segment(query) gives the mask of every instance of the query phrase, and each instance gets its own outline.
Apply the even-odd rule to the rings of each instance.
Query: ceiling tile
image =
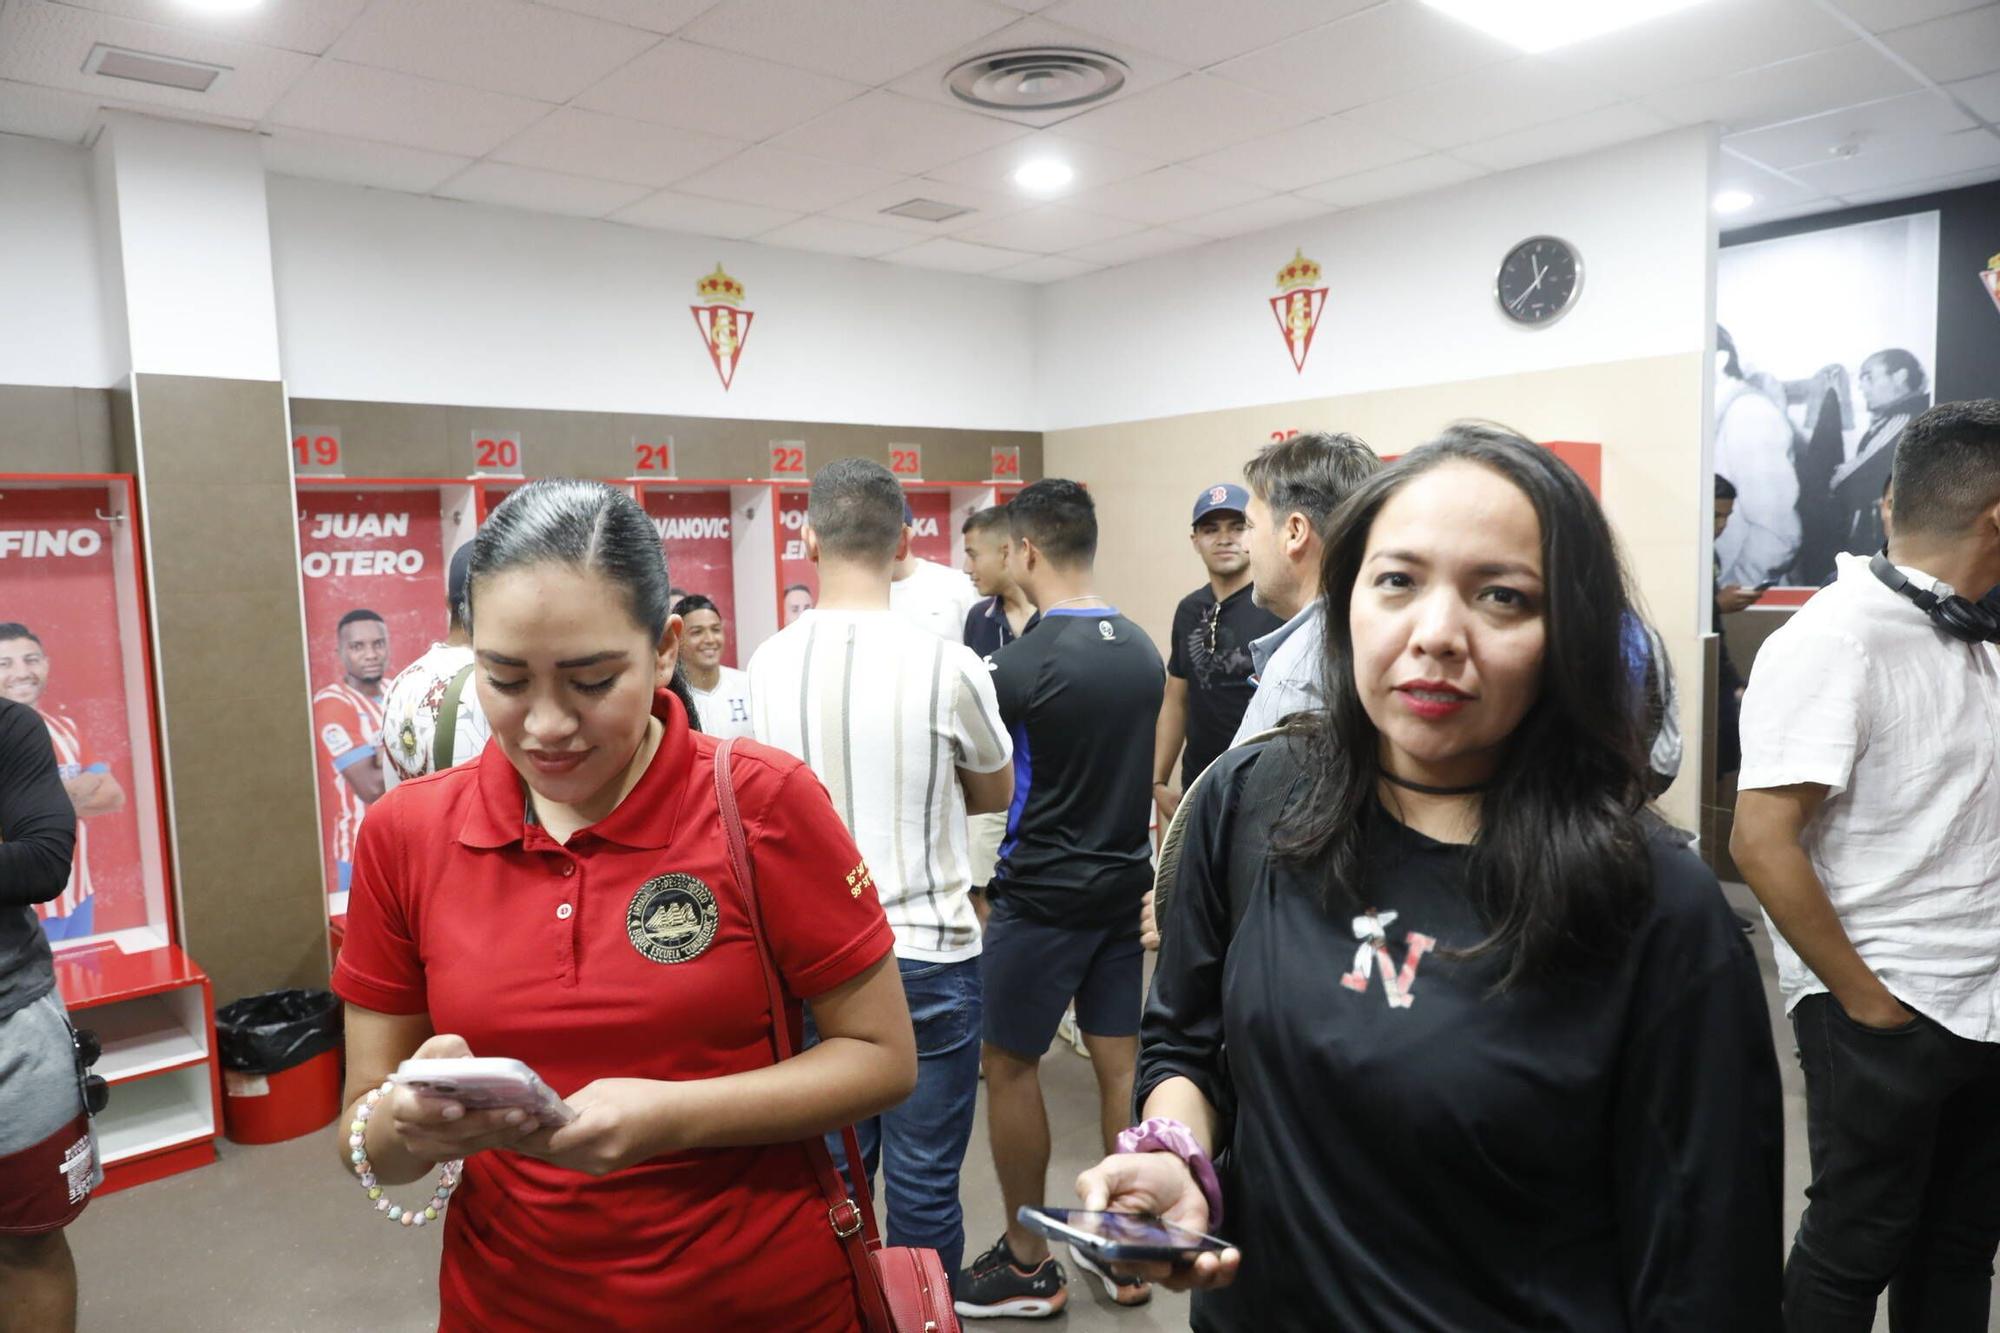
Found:
[[[1337,210],[1334,205],[1285,194],[1186,220],[1177,224],[1179,229],[1214,238],[1224,238],[1247,234],[1331,214]]]
[[[1897,186],[1878,191],[1866,191],[1849,194],[1846,198],[1849,203],[1856,205],[1877,203],[1991,183],[2000,177],[2000,167],[1987,167],[1972,172],[1906,182]]]
[[[1670,120],[1636,103],[1623,103],[1454,148],[1455,157],[1495,170],[1509,170],[1526,165],[1573,156],[1645,137],[1673,128]]]
[[[1108,267],[1154,257],[1207,244],[1211,238],[1163,228],[1155,228],[1128,236],[1075,248],[1065,256]]]
[[[995,218],[1015,214],[1035,205],[1039,201],[930,178],[909,177],[870,192],[825,211],[828,216],[883,226],[922,236],[950,235]],[[881,211],[920,198],[970,209],[963,215],[936,222],[887,214]]]
[[[1775,211],[1798,210],[1810,205],[1823,209],[1837,208],[1840,202],[1816,189],[1772,172],[1725,149],[1719,156],[1714,185],[1717,193],[1728,190],[1740,191],[1751,196],[1754,204],[1743,213],[1724,216],[1718,220],[1723,228],[1740,228]]]
[[[1074,173],[1072,181],[1060,191],[1028,199],[1030,203],[1070,196],[1100,184],[1129,177],[1165,164],[1169,156],[1132,153],[1076,139],[1065,132],[1041,131],[927,173],[931,178],[969,185],[1019,197],[1023,192],[1012,182],[1013,173],[1024,163],[1046,157],[1058,159],[1070,165]]]
[[[0,78],[83,93],[103,101],[142,107],[166,107],[203,116],[256,121],[314,66],[311,57],[35,0],[20,0],[0,10]],[[97,43],[226,67],[206,94],[84,73],[83,66]]]
[[[238,11],[202,12],[179,0],[63,0],[69,6],[254,44],[315,55],[324,53],[368,4],[370,0],[317,0],[304,4],[260,4]]]
[[[948,72],[964,60],[998,51],[1047,46],[1068,46],[1103,52],[1109,45],[1102,37],[1035,18],[1025,18],[910,72],[889,85],[893,90],[918,99],[959,108],[967,107],[943,85]],[[1189,72],[1184,67],[1135,50],[1120,49],[1112,53],[1127,64],[1126,80],[1116,96],[1129,96]],[[1072,118],[1085,108],[1066,107],[1039,111],[980,108],[980,113],[1040,128]]]
[[[1618,94],[1611,87],[1535,57],[1476,70],[1446,83],[1374,103],[1348,113],[1346,118],[1434,148],[1449,148],[1576,115],[1619,101]]]
[[[442,84],[396,72],[323,59],[314,65],[267,116],[271,124],[470,156],[484,156],[550,112],[548,104],[497,93]]]
[[[1040,284],[1062,281],[1096,271],[1100,266],[1067,256],[1044,256],[994,271],[992,275],[1016,281]]]
[[[482,161],[434,191],[443,197],[538,212],[600,218],[649,194],[647,187],[606,181],[498,163]]]
[[[1812,0],[1729,0],[1725,3],[1698,4],[1619,31],[1557,49],[1545,57],[1605,81],[1630,96],[1713,79],[1854,41],[1854,32]]]
[[[1198,69],[1276,43],[1378,2],[1374,0],[1264,0],[1260,3],[1219,3],[1215,0],[1066,0],[1046,11],[1051,19]]]
[[[680,182],[678,188],[685,192],[800,212],[817,212],[895,182],[896,175],[869,168],[817,159],[759,145]]]
[[[1870,43],[1856,42],[1721,78],[1655,92],[1644,99],[1646,105],[1683,125],[1716,122],[1730,131],[1740,131],[1912,91],[1919,83]]]
[[[1948,85],[1947,91],[1990,123],[2000,123],[2000,72]]]
[[[759,235],[758,243],[816,252],[857,257],[875,257],[896,249],[907,248],[911,242],[910,234],[898,230],[823,216],[811,216]]]
[[[2000,70],[2000,6],[1990,6],[1894,31],[1882,38],[1885,44],[1910,61],[1932,79],[1946,83]]]
[[[659,35],[517,0],[396,0],[371,7],[329,51],[334,58],[497,92],[528,96],[550,102],[563,102],[579,94],[660,40]]]
[[[1851,18],[1877,33],[1884,32],[1990,4],[1993,0],[1835,0],[1837,7]]]
[[[262,158],[268,171],[279,174],[416,193],[427,193],[472,164],[472,158],[291,130],[278,130],[261,138]]]
[[[1781,169],[1823,165],[1842,156],[1862,156],[1896,149],[1908,136],[1944,134],[1971,126],[1972,121],[1946,98],[1929,91],[1900,96],[1727,137],[1724,142],[1731,150],[1766,166]]]
[[[885,83],[1014,21],[1008,10],[971,0],[844,0],[839,5],[812,0],[725,0],[680,30],[688,40],[873,85]]]
[[[80,144],[90,135],[97,121],[100,104],[98,99],[84,94],[57,90],[24,83],[0,81],[0,133],[20,135]]]
[[[919,174],[1021,137],[1029,131],[1018,124],[911,98],[878,89],[839,106],[772,141],[776,147],[838,161],[848,161],[907,174]]]
[[[1019,263],[1031,257],[1021,252],[969,243],[952,238],[935,238],[881,257],[886,262],[924,268],[972,274],[984,274]]]
[[[1083,212],[1066,205],[1043,205],[1009,217],[990,221],[962,232],[962,238],[968,241],[1035,253],[1055,253],[1129,234],[1141,229],[1137,225],[1126,221]]]
[[[1815,188],[1844,197],[1862,192],[1891,190],[1933,178],[2000,169],[2000,137],[1981,128],[1952,134],[1916,133],[1888,137],[1857,156],[1794,168],[1791,173]]]
[[[1064,135],[1133,152],[1155,154],[1168,160],[1179,160],[1266,135],[1313,118],[1313,111],[1290,101],[1204,74],[1191,74],[1151,89],[1092,109],[1062,124]]]
[[[530,166],[509,166],[504,162],[480,162],[437,188],[436,193],[445,198],[461,198],[472,204],[499,204],[504,208],[525,208],[530,212],[558,212],[579,218],[599,218],[649,194],[644,186],[536,170]]]
[[[638,226],[698,235],[736,239],[752,237],[797,219],[798,213],[666,191],[661,191],[611,215],[611,220]]]
[[[497,161],[660,188],[718,162],[749,146],[742,142],[566,107],[557,110],[490,154]]]
[[[1346,208],[1357,207],[1460,183],[1485,174],[1482,170],[1441,154],[1375,169],[1300,191],[1301,196]]]
[[[669,38],[575,99],[575,106],[728,137],[759,141],[798,125],[867,90],[860,84],[801,71],[757,59]]]
[[[540,4],[663,34],[673,32],[715,4],[718,0],[539,0]]]
[[[1253,201],[1267,194],[1263,189],[1179,166],[1170,166],[1072,196],[1066,201],[1076,208],[1134,222],[1163,224]]]
[[[1329,117],[1193,159],[1191,165],[1218,175],[1245,180],[1273,189],[1288,190],[1423,155],[1427,150],[1419,145],[1347,119]]]
[[[1277,47],[1216,66],[1211,73],[1292,99],[1324,112],[1337,112],[1434,84],[1477,68],[1518,58],[1518,50],[1419,3],[1384,4],[1302,35]]]

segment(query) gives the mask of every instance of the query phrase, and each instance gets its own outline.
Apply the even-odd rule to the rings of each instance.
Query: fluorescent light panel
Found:
[[[1013,173],[1012,180],[1022,189],[1036,193],[1046,193],[1059,190],[1071,182],[1074,175],[1073,169],[1066,163],[1054,158],[1037,158],[1023,164]]]
[[[1426,5],[1529,53],[1543,52],[1627,28],[1703,3],[1707,0],[1422,0]]]

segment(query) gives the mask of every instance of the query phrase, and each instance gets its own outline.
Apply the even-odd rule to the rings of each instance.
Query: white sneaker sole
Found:
[[[1019,1298],[996,1304],[983,1306],[961,1301],[954,1302],[955,1312],[963,1318],[981,1319],[986,1318],[1008,1318],[1033,1319],[1050,1318],[1060,1312],[1066,1302],[1066,1292],[1063,1299]]]
[[[1140,1284],[1136,1287],[1120,1285],[1117,1280],[1072,1244],[1069,1250],[1073,1263],[1084,1272],[1096,1278],[1103,1286],[1109,1299],[1122,1308],[1135,1308],[1150,1303],[1151,1291],[1147,1284]],[[1138,1299],[1121,1299],[1121,1292],[1128,1296],[1136,1291],[1142,1293]]]

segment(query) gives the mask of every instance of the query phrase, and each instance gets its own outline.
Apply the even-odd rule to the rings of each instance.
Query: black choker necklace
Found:
[[[1399,776],[1382,769],[1379,775],[1385,780],[1395,785],[1427,795],[1438,796],[1458,796],[1478,793],[1484,790],[1487,784],[1482,783],[1464,786],[1448,787],[1436,786],[1420,783]]]

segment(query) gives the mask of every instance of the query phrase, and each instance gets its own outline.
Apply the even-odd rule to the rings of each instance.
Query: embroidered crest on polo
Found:
[[[1115,628],[1108,620],[1099,620],[1098,629],[1102,638],[1106,641],[1111,641],[1115,639]]]
[[[672,965],[690,961],[704,954],[715,939],[719,918],[715,897],[707,885],[690,875],[675,873],[649,879],[636,890],[628,906],[627,919],[628,938],[638,952],[656,963]]]

